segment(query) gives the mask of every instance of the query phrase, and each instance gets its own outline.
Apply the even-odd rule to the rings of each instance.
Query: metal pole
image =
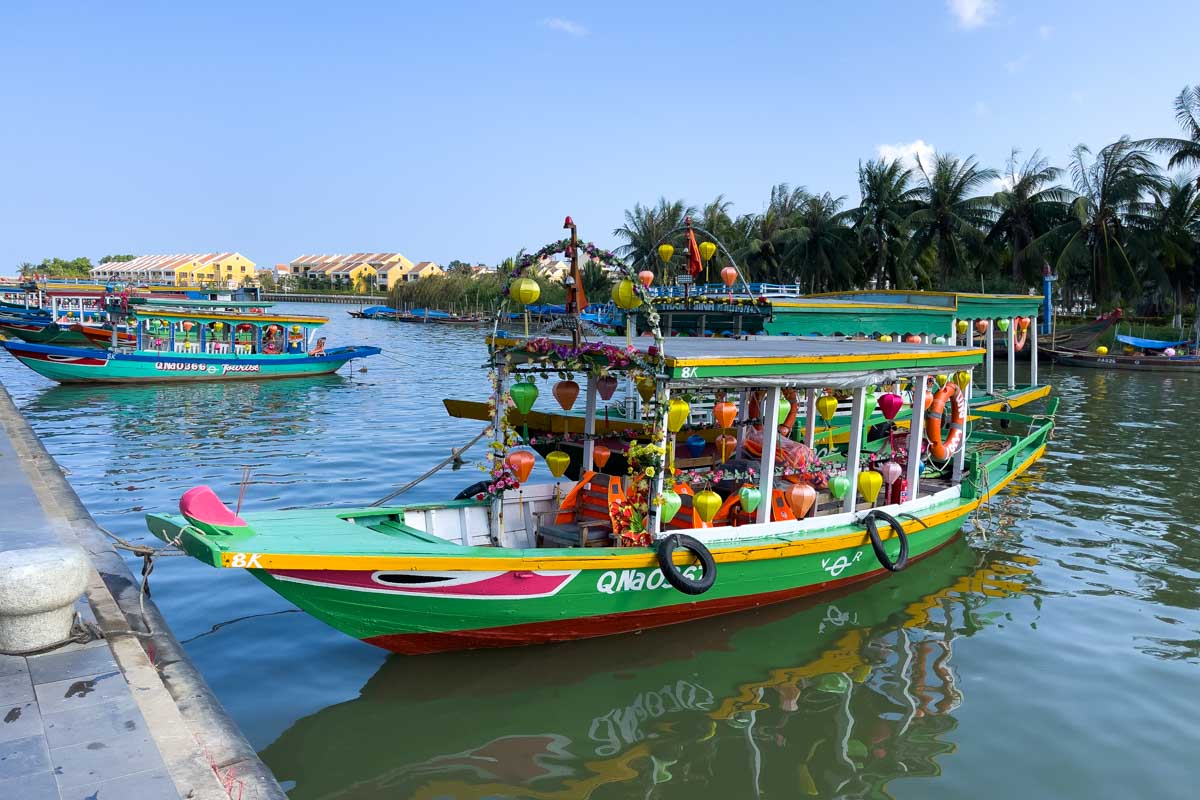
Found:
[[[928,376],[922,375],[914,378],[912,402],[912,410],[908,446],[908,453],[907,476],[909,499],[914,499],[918,498],[922,439],[924,435],[924,405],[927,392],[927,386]]]
[[[1030,355],[1031,360],[1030,375],[1030,386],[1035,388],[1038,384],[1038,325],[1036,319],[1030,326],[1027,346],[1032,347]]]
[[[818,396],[816,388],[808,388],[805,394],[805,425],[804,442],[810,449],[815,447],[815,439],[816,419],[817,413],[816,408],[816,404]]]
[[[986,391],[989,396],[994,396],[994,320],[989,319],[987,328],[985,344],[986,352],[986,362],[985,366],[986,384]]]
[[[1016,349],[1015,345],[1016,327],[1016,320],[1014,318],[1009,320],[1009,329],[1007,333],[1007,381],[1009,390],[1015,390],[1016,386]]]
[[[847,457],[847,476],[849,484],[844,502],[844,512],[852,512],[856,509],[857,491],[857,483],[863,439],[863,428],[865,405],[866,387],[859,387],[854,389],[852,397],[850,442]]]
[[[738,421],[744,423],[748,418],[748,391],[744,390],[740,393],[738,417]],[[740,458],[744,457],[744,447],[746,432],[746,428],[744,424],[738,426],[736,440],[736,456]]]
[[[659,444],[663,447],[664,457],[663,469],[657,469],[648,499],[649,524],[647,528],[652,538],[656,539],[660,536],[662,529],[661,513],[654,500],[663,492],[664,478],[667,464],[671,461],[667,448],[674,444],[673,439],[668,430],[667,423],[669,404],[669,391],[664,385],[660,385],[656,394],[661,403],[657,422],[660,433]]]
[[[767,391],[763,420],[762,441],[762,453],[760,461],[759,487],[762,495],[755,520],[759,523],[769,522],[773,504],[772,496],[776,451],[778,439],[778,427],[777,423],[781,391],[777,386]]]
[[[594,471],[593,457],[597,399],[597,378],[589,373],[586,383],[586,403],[584,431],[585,435],[582,460],[582,466],[585,471]]]

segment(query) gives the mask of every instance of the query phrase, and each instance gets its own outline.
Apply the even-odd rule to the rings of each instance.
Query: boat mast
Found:
[[[572,218],[567,216],[564,222],[564,229],[570,230],[570,243],[567,249],[567,254],[571,261],[571,278],[572,284],[568,289],[566,305],[566,312],[572,319],[572,340],[574,348],[578,349],[581,345],[582,331],[581,313],[585,303],[579,266],[579,255],[577,227]]]

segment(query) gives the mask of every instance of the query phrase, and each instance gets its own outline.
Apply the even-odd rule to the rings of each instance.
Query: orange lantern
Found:
[[[593,462],[596,468],[602,469],[607,463],[611,454],[610,448],[604,445],[596,444],[593,449]]]
[[[726,401],[722,401],[715,404],[712,409],[714,419],[720,428],[728,428],[732,427],[736,419],[737,413],[737,407],[734,403]]]
[[[579,394],[580,390],[578,383],[572,380],[565,380],[557,382],[552,391],[555,398],[561,406],[563,410],[570,410],[573,406]]]
[[[638,273],[639,279],[645,288],[649,288],[652,284],[655,276],[653,272],[649,270],[644,270]]]
[[[987,332],[989,323],[988,320],[980,319],[975,322],[975,329],[980,335],[984,335]]]
[[[533,453],[525,450],[518,450],[509,453],[505,458],[505,462],[520,483],[525,483],[528,479],[535,464],[536,459]]]
[[[920,336],[916,334],[910,334],[904,337],[904,341],[911,344],[921,344],[922,340]]]
[[[733,456],[736,451],[737,441],[736,437],[731,435],[726,434],[717,437],[715,441],[716,449],[719,455],[720,461],[726,461]]]
[[[806,483],[797,483],[788,488],[786,494],[790,508],[797,519],[803,519],[811,509],[816,500],[817,495],[814,487]]]
[[[721,278],[727,288],[731,288],[739,276],[736,269],[730,265],[721,270]]]

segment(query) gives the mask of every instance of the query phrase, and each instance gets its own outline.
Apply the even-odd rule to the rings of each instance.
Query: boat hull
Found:
[[[1166,372],[1200,372],[1200,358],[1193,357],[1139,356],[1131,356],[1110,354],[1102,355],[1095,353],[1057,350],[1052,353],[1053,361],[1058,364],[1097,369]]]
[[[351,359],[378,354],[381,350],[371,347],[352,347],[330,350],[323,356],[229,356],[162,353],[124,353],[92,348],[58,346],[9,341],[2,344],[18,360],[42,376],[63,383],[148,383],[262,379],[316,376],[334,372]]]

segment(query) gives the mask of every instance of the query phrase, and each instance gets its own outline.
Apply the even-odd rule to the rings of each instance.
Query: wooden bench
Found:
[[[538,524],[535,538],[537,546],[577,547],[608,546],[614,531],[609,511],[612,501],[625,496],[619,477],[588,471],[564,498],[559,508],[552,512],[537,512]],[[543,524],[541,517],[554,513],[554,523]]]

